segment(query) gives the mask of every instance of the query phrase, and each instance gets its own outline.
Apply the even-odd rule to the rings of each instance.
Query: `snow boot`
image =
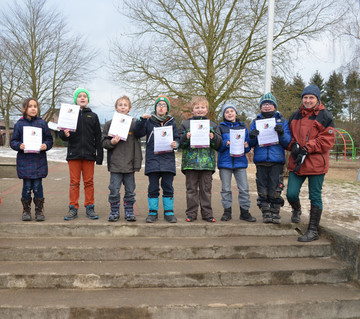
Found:
[[[302,236],[298,238],[298,241],[303,242],[309,242],[320,239],[318,233],[319,229],[319,225],[321,217],[322,211],[318,206],[311,205],[310,214],[310,218],[308,228],[306,233]]]
[[[76,209],[74,205],[69,205],[69,210],[67,214],[64,218],[64,220],[72,220],[77,218],[78,216],[78,209]]]
[[[224,212],[221,218],[221,221],[228,221],[232,219],[232,208],[230,207],[228,208],[224,208]]]
[[[290,204],[292,208],[292,212],[291,221],[293,223],[300,223],[300,221],[301,217],[300,217],[302,212],[301,211],[301,205],[299,199],[298,201],[291,203]]]
[[[245,209],[240,207],[240,220],[243,220],[249,222],[256,222],[256,218],[251,215],[248,209]]]
[[[275,224],[279,224],[281,223],[280,210],[280,209],[272,207],[270,208],[272,223]]]
[[[151,223],[155,222],[158,218],[158,214],[159,198],[148,198],[149,209],[149,213],[146,219],[146,223]]]
[[[44,209],[44,198],[35,198],[33,199],[35,206],[35,220],[38,221],[44,221],[45,219],[45,217],[43,213]]]
[[[119,220],[120,216],[120,201],[116,202],[110,203],[110,208],[111,210],[110,215],[108,219],[109,222],[115,222]]]
[[[32,220],[31,213],[31,203],[32,199],[30,198],[21,198],[22,206],[23,204],[22,220],[25,221],[30,221]]]
[[[135,217],[133,208],[134,202],[124,202],[125,220],[132,222],[136,221],[136,217]]]
[[[172,223],[176,223],[177,221],[177,219],[174,214],[174,207],[173,209],[174,203],[174,198],[172,197],[164,197],[162,198],[163,202],[164,214],[164,218],[167,222]]]
[[[94,220],[99,218],[97,214],[96,214],[94,210],[94,206],[92,203],[91,205],[87,205],[86,208],[86,217],[90,219]]]

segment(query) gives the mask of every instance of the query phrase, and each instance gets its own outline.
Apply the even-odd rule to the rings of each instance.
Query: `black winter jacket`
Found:
[[[101,143],[101,129],[99,120],[97,114],[93,112],[90,108],[87,107],[79,111],[79,113],[77,125],[76,132],[70,132],[70,136],[66,138],[64,131],[60,131],[60,138],[63,140],[68,142],[67,154],[66,161],[80,159],[92,161],[96,161],[96,165],[102,165],[103,159],[103,149]]]

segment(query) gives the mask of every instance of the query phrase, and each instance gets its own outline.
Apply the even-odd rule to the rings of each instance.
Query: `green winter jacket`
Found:
[[[215,150],[217,150],[221,147],[222,143],[222,139],[219,128],[215,122],[210,121],[210,132],[214,133],[214,138],[210,140],[210,147],[206,148],[190,148],[190,139],[187,139],[187,134],[190,130],[190,120],[204,120],[208,118],[195,116],[182,122],[179,129],[180,139],[180,149],[182,149],[182,164],[181,169],[184,174],[186,170],[209,170],[214,172],[216,167],[216,163]]]

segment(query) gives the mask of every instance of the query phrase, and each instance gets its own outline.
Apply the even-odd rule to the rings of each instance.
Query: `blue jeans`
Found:
[[[123,200],[125,202],[135,202],[135,194],[136,196],[135,189],[136,185],[135,182],[134,173],[112,173],[111,171],[110,176],[110,182],[109,186],[110,194],[108,199],[109,203],[115,203],[120,201],[120,189],[122,184],[124,184],[125,190],[125,192]]]
[[[43,198],[43,192],[42,179],[40,178],[36,179],[23,179],[23,185],[22,194],[22,198],[31,198],[31,192],[32,190],[34,194],[34,198]]]
[[[247,175],[246,168],[230,169],[224,168],[220,168],[220,178],[222,182],[222,187],[221,194],[222,200],[221,200],[223,208],[228,208],[232,207],[232,196],[231,185],[232,175],[234,174],[235,179],[239,192],[238,196],[238,200],[240,207],[246,210],[250,210],[250,200],[249,187],[247,179]]]
[[[163,191],[163,197],[173,197],[174,195],[174,189],[172,183],[173,185],[174,174],[169,172],[156,172],[152,173],[149,173],[148,176],[149,180],[148,193],[148,197],[151,198],[158,198],[160,194],[159,181],[161,177],[161,187]]]
[[[323,208],[322,201],[322,187],[325,175],[326,174],[316,175],[305,175],[301,176],[297,175],[290,171],[289,176],[287,189],[287,193],[286,195],[289,203],[293,203],[299,200],[300,189],[306,178],[308,178],[308,182],[309,198],[312,206],[317,206],[321,209]]]

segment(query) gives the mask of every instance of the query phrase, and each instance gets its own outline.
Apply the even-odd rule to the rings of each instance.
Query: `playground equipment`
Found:
[[[335,154],[336,158],[336,162],[337,161],[342,157],[344,161],[348,161],[350,160],[354,162],[356,159],[356,149],[354,145],[354,142],[351,136],[346,130],[339,128],[335,128],[335,143],[331,151],[330,150],[330,154]]]

